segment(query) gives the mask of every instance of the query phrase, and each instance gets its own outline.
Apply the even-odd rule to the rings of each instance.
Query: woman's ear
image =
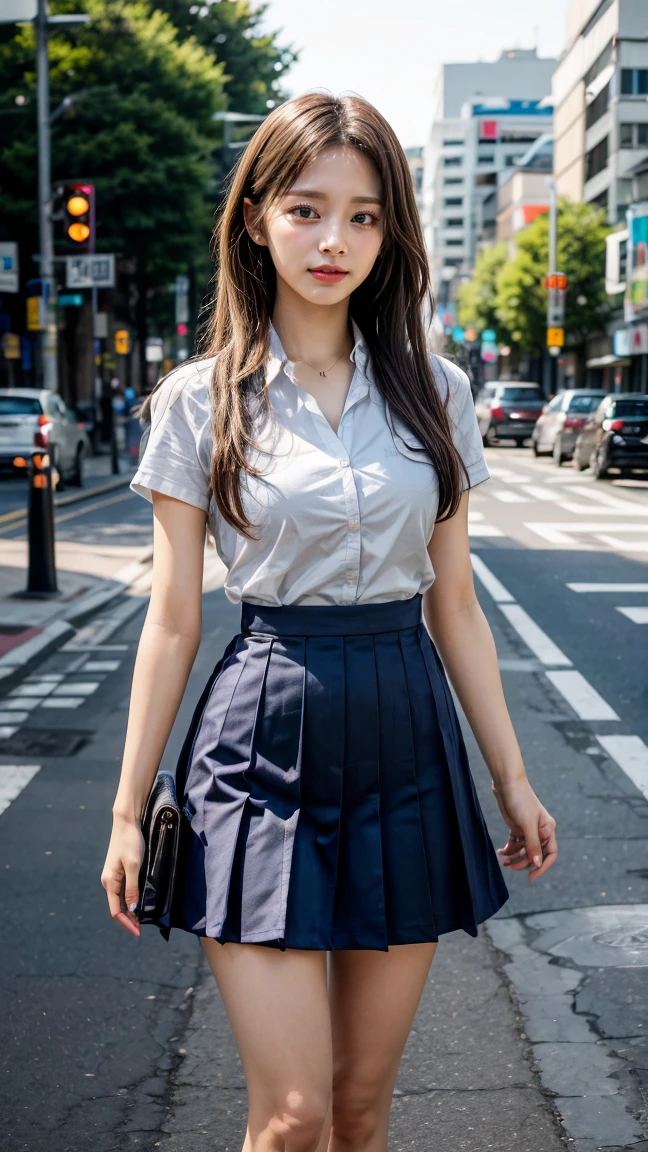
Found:
[[[244,220],[247,231],[254,242],[260,245],[267,246],[267,242],[259,222],[259,209],[250,198],[245,197],[243,202],[244,214]]]

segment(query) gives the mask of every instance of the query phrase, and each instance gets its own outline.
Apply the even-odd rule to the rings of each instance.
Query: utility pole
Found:
[[[43,360],[43,383],[45,388],[55,392],[58,388],[57,332],[56,319],[56,286],[54,272],[54,252],[52,227],[50,114],[48,40],[50,27],[63,26],[69,27],[84,24],[91,18],[86,14],[70,14],[49,17],[47,10],[47,0],[39,0],[35,18],[37,50],[37,116],[38,138],[38,205],[40,244],[40,275],[45,302],[46,324],[42,342]]]
[[[558,391],[558,366],[557,359],[564,345],[564,327],[565,299],[567,287],[567,277],[556,269],[557,259],[558,221],[556,187],[554,177],[550,176],[548,180],[549,202],[549,237],[548,272],[546,280],[547,292],[547,347],[550,358],[545,360],[545,393],[551,395]]]

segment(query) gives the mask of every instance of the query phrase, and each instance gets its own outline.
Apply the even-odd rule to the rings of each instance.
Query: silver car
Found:
[[[84,459],[90,454],[91,448],[87,434],[73,411],[67,408],[59,395],[46,390],[22,388],[16,389],[1,388],[0,393],[0,467],[12,467],[15,456],[28,456],[37,446],[48,450],[53,464],[59,473],[62,483],[64,479],[77,486],[83,486]]]
[[[576,441],[581,430],[587,423],[591,415],[597,408],[601,400],[606,394],[604,390],[586,389],[571,389],[560,392],[544,407],[533,432],[532,445],[535,455],[552,454],[555,465],[560,466],[564,461],[572,459]]]

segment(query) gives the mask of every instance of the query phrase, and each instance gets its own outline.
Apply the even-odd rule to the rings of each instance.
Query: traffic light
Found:
[[[94,186],[86,183],[67,183],[60,188],[60,202],[63,225],[63,243],[69,250],[90,252],[94,251],[95,212],[94,207]]]

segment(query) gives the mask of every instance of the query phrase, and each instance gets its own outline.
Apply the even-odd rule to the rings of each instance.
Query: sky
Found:
[[[292,96],[311,88],[325,88],[337,94],[353,90],[375,104],[394,127],[404,147],[424,144],[430,124],[434,79],[442,62],[497,59],[503,49],[537,47],[540,57],[558,56],[563,49],[567,0],[545,0],[533,5],[523,0],[331,0],[270,0],[265,19],[267,28],[283,29],[281,41],[301,50],[299,61],[290,71],[285,82]]]

